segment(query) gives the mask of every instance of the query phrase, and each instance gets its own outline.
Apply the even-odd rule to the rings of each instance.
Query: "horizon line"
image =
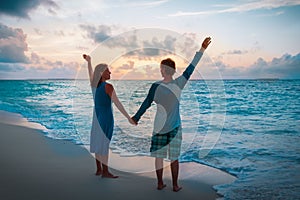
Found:
[[[218,81],[223,80],[300,80],[300,78],[231,78],[221,79],[217,79],[211,78],[213,79],[191,79],[188,81],[197,81],[214,80]],[[67,78],[31,78],[27,79],[0,79],[0,81],[25,81],[46,80],[83,80],[88,80],[90,79],[85,79]],[[111,81],[115,81],[114,80],[118,81],[122,80],[125,81],[158,81],[162,79],[111,79]]]

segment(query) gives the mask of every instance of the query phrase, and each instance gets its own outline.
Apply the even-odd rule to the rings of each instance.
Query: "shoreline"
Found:
[[[42,131],[46,131],[47,129],[46,127],[38,123],[32,122],[29,121],[20,114],[18,113],[14,113],[2,110],[0,110],[0,123],[3,123],[13,125],[21,126],[33,129],[41,130]]]
[[[168,165],[164,171],[164,179],[168,187],[162,191],[156,190],[156,179],[154,169],[154,163],[151,157],[126,157],[113,153],[110,154],[110,163],[112,168],[112,172],[120,176],[117,180],[105,179],[95,176],[95,160],[88,150],[81,145],[77,145],[69,141],[51,139],[44,136],[41,129],[36,126],[32,127],[32,122],[15,120],[14,123],[9,124],[14,117],[7,112],[0,111],[0,122],[1,134],[0,145],[2,149],[1,154],[1,172],[0,191],[1,199],[18,199],[22,198],[37,199],[90,199],[100,197],[112,199],[125,199],[129,198],[134,199],[163,199],[167,198],[178,199],[186,198],[191,199],[216,199],[220,197],[217,192],[213,187],[215,185],[232,183],[236,178],[220,170],[194,162],[180,163],[179,183],[183,186],[183,190],[177,193],[171,191],[171,175]],[[144,163],[153,170],[140,170],[145,168],[141,163]],[[132,171],[133,167],[138,167],[139,173]]]

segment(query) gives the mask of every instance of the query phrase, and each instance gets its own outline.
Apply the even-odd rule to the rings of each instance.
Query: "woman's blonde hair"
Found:
[[[102,81],[102,76],[103,72],[107,69],[108,65],[106,64],[101,63],[103,64],[98,64],[95,68],[93,78],[91,85],[93,87],[98,87],[99,85]]]

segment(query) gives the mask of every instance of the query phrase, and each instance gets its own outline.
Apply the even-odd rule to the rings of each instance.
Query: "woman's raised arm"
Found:
[[[93,71],[91,63],[91,57],[89,55],[83,54],[83,58],[88,62],[88,72],[89,74],[90,84],[92,84],[93,76]]]

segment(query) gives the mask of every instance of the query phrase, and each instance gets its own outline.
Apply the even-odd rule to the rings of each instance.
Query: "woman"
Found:
[[[93,95],[94,103],[93,121],[92,125],[90,143],[90,152],[95,154],[96,159],[97,169],[96,175],[102,175],[102,177],[111,178],[119,178],[108,171],[108,164],[109,144],[113,133],[114,121],[112,107],[112,101],[118,109],[128,120],[132,124],[136,124],[130,117],[119,100],[112,85],[106,82],[110,77],[111,72],[109,70],[107,64],[99,64],[95,67],[95,71],[93,72],[91,61],[91,57],[84,54],[83,57],[88,63],[88,69],[90,81],[91,86]]]

